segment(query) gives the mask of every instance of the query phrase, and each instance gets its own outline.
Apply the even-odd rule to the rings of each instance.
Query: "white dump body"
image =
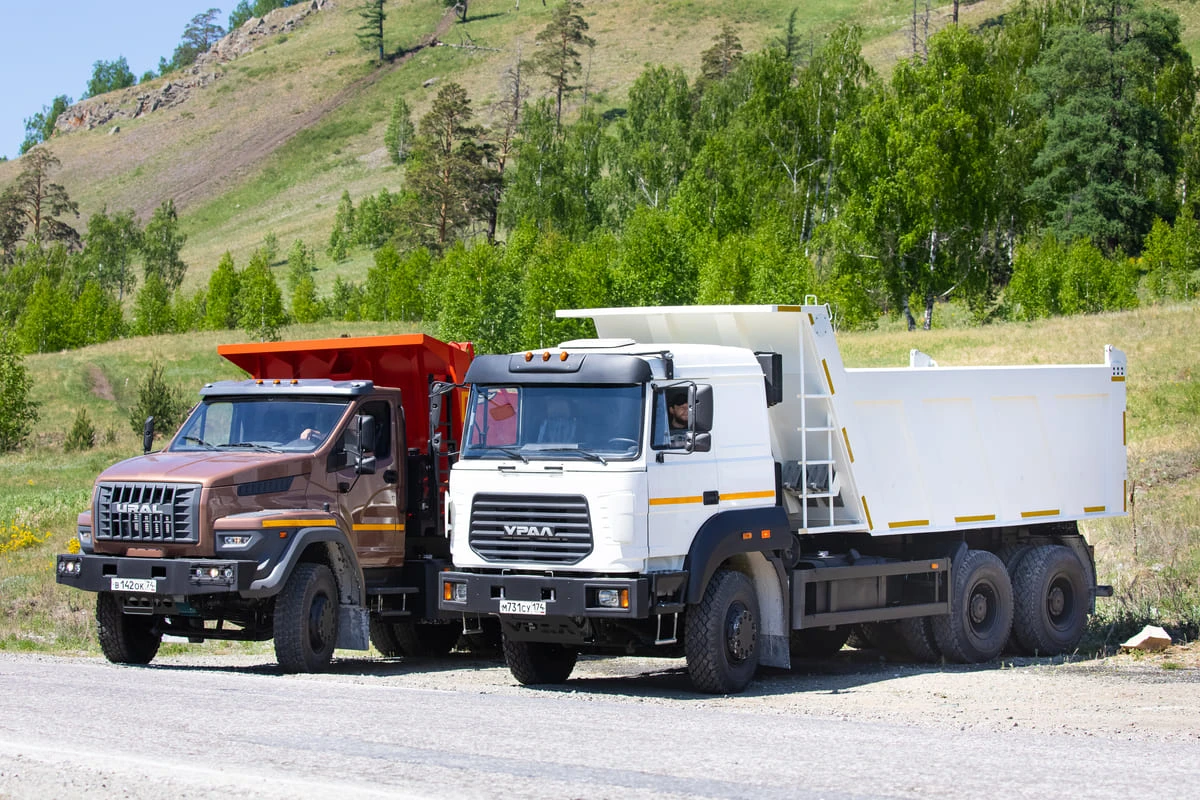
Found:
[[[841,361],[827,305],[765,305],[595,309],[560,311],[559,316],[593,318],[600,338],[630,338],[642,344],[669,342],[733,346],[782,355],[783,400],[769,409],[773,453],[782,466],[784,498],[793,526],[801,532],[862,531],[883,535],[1062,521],[1124,514],[1126,491],[1125,420],[1125,357],[1121,351],[1106,346],[1103,364],[1062,366],[940,367],[915,350],[909,368],[846,369]]]

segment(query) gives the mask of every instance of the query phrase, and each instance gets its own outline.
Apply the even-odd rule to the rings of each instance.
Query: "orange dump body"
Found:
[[[391,335],[222,345],[218,347],[218,353],[250,374],[252,378],[267,380],[310,379],[371,380],[376,386],[400,388],[405,414],[406,440],[409,447],[427,451],[429,439],[429,386],[434,380],[461,384],[474,354],[471,343],[444,342],[423,334]],[[454,393],[455,409],[454,418],[461,422],[461,412],[465,405],[465,392],[457,389]]]

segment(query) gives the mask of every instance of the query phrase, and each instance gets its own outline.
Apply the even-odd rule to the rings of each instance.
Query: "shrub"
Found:
[[[21,357],[16,351],[12,336],[6,330],[0,334],[0,453],[16,449],[27,437],[38,418],[38,405],[29,397],[32,383]]]
[[[173,431],[177,427],[188,407],[183,390],[178,387],[167,385],[164,376],[164,368],[161,362],[156,361],[151,366],[146,378],[138,388],[138,399],[136,404],[131,410],[129,419],[131,427],[136,434],[141,434],[147,417],[154,417],[156,430],[160,432]]]
[[[66,439],[64,447],[67,452],[74,452],[93,449],[96,442],[96,431],[85,409],[81,408],[76,415],[71,429]]]

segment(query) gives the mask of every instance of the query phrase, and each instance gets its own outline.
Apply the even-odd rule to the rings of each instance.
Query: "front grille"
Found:
[[[97,539],[104,539],[139,542],[174,543],[193,543],[198,541],[198,523],[201,486],[193,484],[151,483],[104,483],[99,486],[95,517],[95,534]]]
[[[479,494],[475,498],[471,513],[469,543],[473,551],[487,561],[564,565],[578,563],[592,551],[592,535],[587,501],[583,496]]]

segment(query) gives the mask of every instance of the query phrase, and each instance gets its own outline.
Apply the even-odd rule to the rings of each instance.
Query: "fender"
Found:
[[[346,534],[340,527],[330,526],[302,527],[292,535],[290,544],[266,577],[252,582],[245,595],[252,597],[270,596],[278,593],[307,549],[313,545],[321,546],[326,552],[326,561],[337,576],[342,605],[365,606],[366,598],[362,572],[353,547]]]
[[[790,529],[785,509],[779,505],[759,508],[738,509],[717,513],[704,522],[694,538],[684,565],[688,575],[686,602],[691,605],[700,602],[712,575],[729,557],[740,553],[759,552],[778,561],[778,553],[789,549],[791,545]]]

